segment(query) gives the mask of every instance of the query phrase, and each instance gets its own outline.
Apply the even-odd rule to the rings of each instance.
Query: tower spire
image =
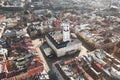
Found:
[[[70,27],[69,23],[64,23],[62,24],[63,30],[63,41],[65,42],[66,41],[70,41],[70,31],[69,27]]]

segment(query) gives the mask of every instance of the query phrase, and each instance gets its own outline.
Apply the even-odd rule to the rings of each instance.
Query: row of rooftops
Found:
[[[23,31],[22,35],[20,30],[20,32],[16,31],[15,32],[14,30],[15,34],[11,34],[14,32],[11,30],[7,30],[7,32],[4,32],[2,37],[4,40],[1,39],[4,43],[5,44],[1,44],[3,48],[1,48],[1,55],[0,59],[1,57],[0,63],[1,67],[0,68],[0,79],[15,79],[13,78],[20,79],[27,79],[29,80],[31,76],[34,77],[35,77],[35,75],[43,72],[44,70],[43,62],[38,55],[36,50],[35,50],[33,46],[32,41],[29,35]],[[7,46],[4,46],[5,45]],[[25,75],[27,76],[24,76]]]
[[[12,48],[12,49],[16,49],[16,50],[14,50],[11,52],[15,56],[19,55],[19,53],[21,52],[22,58],[25,54],[30,54],[31,55],[31,53],[29,53],[29,51],[28,52],[24,52],[24,50],[28,50],[29,49],[32,50],[34,52],[34,49],[31,49],[32,48],[32,45],[31,42],[29,42],[29,39],[27,39],[27,41],[25,41],[23,40],[24,38],[21,38],[21,36],[18,36],[18,35],[23,35],[24,33],[21,32],[22,34],[17,33],[17,31],[12,31],[10,30],[10,31],[8,30],[8,31],[5,31],[5,33],[3,35],[6,38],[7,37],[7,42],[5,43],[7,45],[11,45],[9,46],[10,47],[10,50]],[[100,25],[99,27],[96,28],[96,26],[92,26],[96,24],[93,24],[91,25],[92,22],[94,23],[94,21],[96,21],[96,19],[94,19],[94,16],[92,18],[89,19],[89,15],[88,16],[87,19],[84,19],[83,17],[81,17],[81,22],[87,23],[88,22],[90,23],[88,27],[86,27],[84,26],[83,30],[80,29],[81,32],[85,33],[85,35],[87,35],[87,37],[93,38],[93,40],[98,41],[97,43],[101,43],[98,41],[100,38],[102,40],[104,39],[101,37],[101,35],[99,34],[100,30],[102,31],[103,30],[103,31],[106,30],[107,28],[101,27]],[[72,27],[74,27],[75,25],[78,25],[79,26],[78,24],[80,23],[79,20],[77,20],[75,19],[75,22],[73,18],[75,17],[71,16],[72,14],[70,14],[70,16],[69,15],[65,17],[65,16],[62,15],[62,16],[59,16],[59,18],[61,18],[60,20],[56,18],[55,20],[55,23],[54,24],[57,24],[57,27],[61,23],[62,20],[61,19],[64,19],[65,18],[73,19],[73,23],[71,19],[71,25],[74,25]],[[41,22],[38,21],[37,22],[34,22],[32,23],[31,27],[35,27],[35,29],[42,29],[40,28],[41,27]],[[101,25],[106,27],[107,24],[107,26],[110,25],[108,24],[109,23],[109,21],[106,21],[106,19],[102,21],[101,19],[100,21],[98,20],[98,24],[101,24]],[[53,23],[49,22],[49,20],[46,20],[44,21],[45,25],[42,26],[44,28],[44,27],[47,27],[47,29],[50,29],[48,27],[54,26],[53,25],[51,25]],[[112,24],[112,27],[113,25],[116,27],[116,25],[118,25],[119,24],[119,18],[113,22],[115,22],[115,25],[114,24]],[[55,39],[52,38],[50,40],[53,40],[51,42],[55,43],[56,45],[58,45],[58,42],[57,41],[55,41]],[[10,33],[13,38],[13,34],[14,34],[14,38],[17,35],[18,37],[15,38],[15,40],[14,39],[10,39],[9,35],[10,36]],[[93,31],[94,29],[98,31],[98,33],[97,32],[95,32],[94,31],[92,33],[91,28]],[[25,64],[26,63],[26,61],[20,64]],[[89,21],[93,19],[94,19],[93,21]],[[118,38],[120,37],[117,37],[117,40],[119,40]],[[87,28],[87,30],[84,29],[84,28]],[[49,34],[47,36],[49,36],[50,37]],[[18,50],[21,49],[21,51]],[[79,18],[80,16],[77,17]],[[33,31],[31,30],[30,32]],[[95,33],[97,33],[96,35]],[[64,45],[66,45],[65,43]],[[19,47],[17,45],[19,45]],[[23,52],[21,52],[23,50]],[[50,18],[53,19],[53,18]],[[89,32],[89,33],[86,33]],[[103,18],[101,17],[103,19]],[[56,22],[56,21],[58,21]],[[16,52],[16,51],[18,51]],[[30,52],[32,52],[30,51]],[[67,14],[66,14],[67,15]],[[82,15],[81,15],[82,16]],[[91,16],[91,15],[90,16]],[[75,16],[76,17],[76,16]],[[57,19],[57,20],[56,19]],[[109,19],[108,20],[109,20]],[[83,21],[82,20],[83,20]],[[85,21],[84,21],[85,20]],[[111,20],[110,20],[111,21]],[[53,21],[54,22],[54,21]],[[37,22],[38,22],[38,23]],[[58,23],[57,23],[58,22]],[[98,25],[97,25],[98,26]],[[56,26],[55,27],[56,27]],[[111,28],[110,28],[111,29]],[[97,39],[96,39],[97,38]],[[96,39],[96,40],[95,39]],[[21,41],[22,40],[22,41]],[[115,41],[115,40],[114,40]],[[7,43],[7,44],[6,43]],[[21,49],[22,48],[22,49]],[[19,51],[19,52],[18,52]],[[20,57],[21,57],[21,56]],[[10,58],[11,59],[11,58]]]
[[[114,31],[113,30],[118,27],[119,27],[119,17],[115,16],[117,17],[112,16],[108,16],[104,18],[96,15],[94,13],[94,16],[93,14],[91,18],[90,15],[88,15],[86,16],[90,19],[86,19],[83,17],[85,16],[81,16],[82,19],[80,21],[81,23],[84,18],[85,20],[84,22],[86,22],[80,25],[78,25],[78,22],[74,22],[77,24],[73,25],[74,21],[71,25],[72,26],[77,26],[75,27],[76,29],[76,30],[85,35],[89,38],[94,38],[90,41],[97,42],[95,43],[100,44],[100,43],[105,41],[103,40],[107,38],[104,37],[109,36],[107,37],[111,36],[110,37],[111,42],[119,42],[119,37],[116,37],[119,36],[119,34]],[[65,18],[65,15],[64,17],[62,16],[61,18]],[[67,16],[67,18],[70,18],[70,16]],[[116,23],[114,24],[112,24],[113,21],[114,22]],[[115,38],[113,35],[117,35],[116,36]],[[110,27],[108,28],[107,26],[108,26]],[[72,15],[71,13],[70,15]],[[111,22],[111,23],[108,23],[110,22]],[[102,23],[106,23],[104,24]],[[104,25],[106,24],[107,24],[107,25]],[[110,24],[109,26],[108,24]]]
[[[106,51],[111,54],[112,52],[114,56],[114,57],[118,59],[119,59],[120,56],[119,55],[120,51],[119,53],[120,48],[116,46],[118,44],[119,46],[120,39],[119,35],[120,36],[119,32],[120,32],[119,26],[120,20],[120,19],[119,15],[115,15],[113,16],[111,15],[107,16],[103,14],[103,16],[97,15],[96,13],[92,12],[90,13],[81,14],[79,17],[80,18],[79,22],[80,20],[80,24],[75,25],[73,29],[72,27],[72,31],[76,33],[80,39],[81,38],[85,40],[84,41],[88,43],[91,47],[96,49],[97,48],[102,49]],[[120,13],[116,11],[112,11],[112,9],[111,9],[112,12],[115,12],[119,14]],[[101,9],[100,12],[101,14]],[[105,9],[104,11],[106,11]]]
[[[113,80],[114,79],[119,80],[120,78],[120,61],[116,59],[115,59],[110,55],[104,51],[102,50],[96,50],[92,52],[87,55],[82,56],[74,58],[70,60],[63,61],[63,60],[57,62],[53,64],[57,69],[59,72],[59,73],[63,78],[63,80],[87,80],[85,79],[90,80],[97,80],[101,78],[109,80]]]
[[[20,7],[20,8],[24,8],[25,6],[28,6],[33,8],[33,7],[43,7],[43,6],[47,6],[48,5],[48,2],[46,2],[46,0],[1,0],[0,5],[1,7],[10,7],[10,8],[15,8],[16,6],[17,8]],[[45,4],[45,3],[47,3]],[[46,4],[47,4],[47,5]]]
[[[93,14],[91,11],[91,13],[87,13],[79,15],[78,14],[74,14],[74,11],[70,10],[72,11],[67,10],[69,11],[62,12],[58,12],[57,17],[55,17],[47,18],[47,19],[40,22],[37,23],[39,24],[33,24],[28,28],[32,27],[36,32],[36,29],[39,29],[43,31],[42,27],[41,26],[41,22],[45,23],[44,24],[43,27],[49,27],[49,24],[51,27],[52,25],[52,29],[59,29],[58,28],[57,26],[57,28],[56,27],[56,26],[54,27],[52,23],[54,22],[58,22],[58,24],[56,25],[59,25],[66,19],[69,20],[70,24],[70,29],[73,28],[75,29],[76,34],[78,34],[82,35],[83,38],[89,42],[93,43],[94,45],[95,43],[95,47],[97,47],[102,48],[105,44],[109,43],[113,43],[115,42],[115,43],[120,41],[119,34],[119,24],[120,20],[118,15],[114,16],[103,16],[97,15],[93,10]],[[47,32],[47,29],[51,29],[51,28],[47,28],[46,29]],[[48,32],[48,33],[52,31],[51,30],[49,31]],[[30,32],[33,30],[28,31]],[[59,41],[55,41],[58,42],[59,44]],[[78,12],[76,11],[75,11],[76,13]],[[56,15],[57,13],[55,14],[53,15]],[[73,32],[75,31],[73,30],[72,30]],[[117,31],[117,32],[115,31],[116,29]],[[108,10],[103,10],[106,11]],[[59,26],[60,29],[61,27]],[[36,26],[37,25],[39,26]],[[53,30],[54,31],[56,30]]]
[[[0,54],[0,80],[9,79],[13,80],[20,79],[30,80],[30,78],[33,79],[37,78],[42,79],[49,79],[49,77],[44,67],[44,63],[41,59],[33,45],[32,42],[31,38],[27,32],[26,32],[27,25],[25,26],[24,23],[26,23],[22,20],[22,16],[23,16],[26,16],[21,13],[16,13],[16,15],[13,11],[14,15],[14,18],[11,18],[11,15],[10,18],[5,18],[5,20],[1,22],[2,26],[5,26],[3,29],[3,33],[1,33],[0,44],[1,53]],[[4,50],[6,50],[6,52],[1,52]],[[22,15],[21,17],[21,15],[18,14],[22,14]],[[26,27],[26,28],[22,28],[25,27]]]

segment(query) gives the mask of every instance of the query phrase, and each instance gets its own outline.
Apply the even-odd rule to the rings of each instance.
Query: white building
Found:
[[[63,31],[60,31],[52,32],[46,35],[45,37],[48,44],[54,51],[56,53],[57,57],[60,57],[65,55],[69,55],[75,53],[76,53],[76,52],[81,50],[81,41],[72,35],[71,34],[68,28],[69,27],[65,28],[64,27]],[[66,28],[68,30],[66,33]]]

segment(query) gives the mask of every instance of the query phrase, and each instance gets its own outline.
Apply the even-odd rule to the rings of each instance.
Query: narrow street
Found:
[[[34,39],[36,40],[32,40],[32,42],[34,46],[34,47],[37,51],[40,58],[43,60],[45,69],[48,73],[49,71],[50,70],[46,61],[39,47],[40,47],[42,43],[43,42],[38,39]]]

